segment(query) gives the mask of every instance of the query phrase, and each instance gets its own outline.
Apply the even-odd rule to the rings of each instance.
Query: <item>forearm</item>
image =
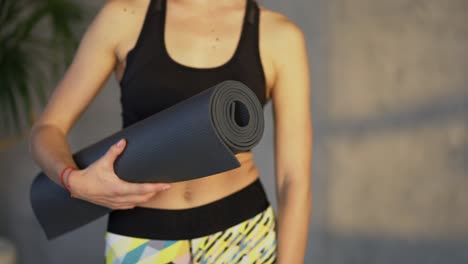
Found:
[[[29,150],[33,159],[47,176],[52,180],[61,186],[60,177],[60,172],[68,165],[76,166],[71,153],[68,142],[66,140],[66,135],[59,129],[50,125],[41,125],[37,126],[34,126],[29,137]]]
[[[304,259],[306,248],[309,223],[312,206],[312,202],[310,184],[305,184],[300,182],[284,185],[278,194],[278,227],[277,231],[278,247],[277,264],[304,263]]]

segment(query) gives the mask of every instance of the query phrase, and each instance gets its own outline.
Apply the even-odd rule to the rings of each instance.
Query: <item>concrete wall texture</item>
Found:
[[[261,4],[285,14],[304,30],[309,51],[312,86],[312,112],[314,121],[313,186],[313,208],[306,263],[337,264],[435,263],[450,264],[468,264],[468,195],[465,190],[468,185],[468,76],[466,72],[468,61],[468,2],[464,0],[352,0],[319,0],[299,1],[261,0]],[[30,209],[28,194],[30,182],[39,169],[28,156],[27,143],[25,139],[15,146],[0,153],[0,234],[15,242],[18,253],[17,263],[103,263],[105,217],[60,239],[47,242]],[[68,142],[76,150],[120,128],[119,88],[113,76],[71,131]],[[256,162],[268,195],[276,210],[273,172],[273,125],[270,104],[265,107],[265,134],[259,145],[254,149]],[[88,1],[80,1],[92,11],[83,29],[104,1]]]
[[[397,0],[378,1],[366,0],[330,0],[328,23],[329,33],[329,71],[326,140],[328,159],[327,209],[326,218],[328,235],[326,263],[468,263],[468,193],[464,190],[468,184],[467,166],[468,162],[468,78],[466,71],[468,60],[468,2],[461,0],[438,1],[434,0],[417,1]]]

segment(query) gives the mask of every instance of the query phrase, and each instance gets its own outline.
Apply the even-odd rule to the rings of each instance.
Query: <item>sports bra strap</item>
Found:
[[[156,9],[158,12],[162,10],[162,0],[156,0],[156,6],[155,4],[156,8]]]
[[[247,11],[247,19],[250,24],[254,25],[256,21],[255,19],[256,17],[256,11],[257,11],[255,7],[256,3],[256,0],[248,0],[247,3],[249,5]]]

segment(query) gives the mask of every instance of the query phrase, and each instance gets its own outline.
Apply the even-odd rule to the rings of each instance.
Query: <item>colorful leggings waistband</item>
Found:
[[[137,263],[142,264],[223,264],[239,263],[260,264],[271,264],[276,263],[277,250],[276,219],[273,209],[270,205],[266,210],[259,214],[227,229],[205,236],[184,240],[156,240],[125,236],[107,232],[105,238],[106,242],[105,255],[106,263],[111,264]]]
[[[220,199],[204,205],[185,209],[164,209],[137,207],[127,210],[116,210],[110,213],[108,221],[107,231],[120,235],[152,239],[169,239],[173,240],[190,239],[207,235],[226,229],[254,216],[260,213],[268,208],[270,204],[267,197],[259,177],[255,181],[238,191]]]

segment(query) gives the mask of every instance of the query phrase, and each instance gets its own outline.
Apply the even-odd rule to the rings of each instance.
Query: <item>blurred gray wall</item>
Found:
[[[468,263],[468,178],[468,78],[466,74],[468,60],[468,2],[464,0],[427,1],[405,0],[317,0],[299,1],[261,0],[262,5],[285,14],[304,30],[307,40],[311,68],[312,92],[312,112],[314,121],[313,186],[313,207],[306,263],[336,264],[434,263],[457,264]],[[27,142],[23,142],[0,154],[0,233],[14,241],[18,248],[19,263],[103,263],[105,218],[52,242],[46,241],[33,215],[27,198],[30,182],[39,169],[30,159],[27,149]],[[118,85],[113,76],[73,129],[69,138],[72,149],[76,150],[119,129],[121,125]],[[271,201],[276,209],[273,173],[273,127],[270,104],[265,107],[266,124],[264,138],[254,150],[262,179]],[[81,1],[92,10],[86,25],[104,1]]]
[[[326,258],[322,263],[436,263],[459,264],[468,263],[468,128],[468,0],[385,0],[331,0],[329,8],[329,80],[326,112],[327,178],[326,215],[327,229]]]

